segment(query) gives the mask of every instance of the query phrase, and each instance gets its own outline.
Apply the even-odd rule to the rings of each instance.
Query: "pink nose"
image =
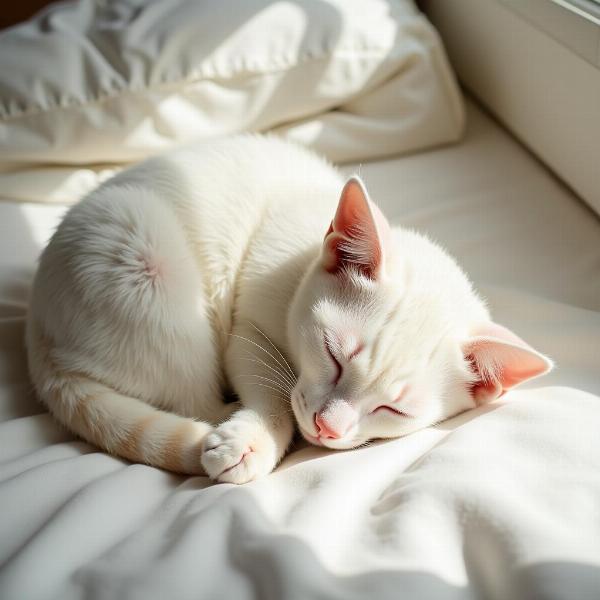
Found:
[[[342,399],[333,399],[328,402],[319,412],[314,414],[314,423],[319,437],[334,439],[342,438],[352,427],[358,420],[359,416],[353,407],[346,401]]]
[[[335,430],[325,419],[322,414],[315,413],[314,420],[319,436],[327,438],[335,439],[339,439],[344,434]]]

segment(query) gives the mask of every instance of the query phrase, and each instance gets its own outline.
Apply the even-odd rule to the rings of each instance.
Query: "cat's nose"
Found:
[[[346,401],[341,399],[335,399],[330,401],[318,412],[314,414],[314,423],[319,437],[334,439],[342,438],[352,427],[358,421],[358,415],[354,408]]]
[[[327,421],[324,417],[320,414],[315,413],[314,418],[315,425],[319,436],[322,437],[334,439],[338,439],[342,437],[343,433],[335,430]]]

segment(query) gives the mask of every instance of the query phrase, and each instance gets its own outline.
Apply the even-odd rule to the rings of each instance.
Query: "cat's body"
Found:
[[[307,440],[332,447],[351,447],[371,438],[401,435],[473,406],[474,358],[465,345],[483,337],[472,331],[490,317],[458,266],[440,249],[418,234],[389,228],[356,179],[346,186],[338,207],[343,181],[339,173],[313,154],[272,137],[242,136],[182,150],[144,162],[107,182],[70,211],[43,254],[33,291],[27,331],[30,372],[39,395],[58,419],[81,436],[118,455],[189,474],[205,471],[218,480],[242,482],[269,472],[285,452],[294,431],[294,416]],[[492,396],[528,377],[544,372],[543,357],[513,339],[510,352],[529,359],[531,372],[492,390]],[[233,387],[244,407],[215,430],[236,405],[224,405],[223,393]],[[405,411],[395,411],[391,395],[403,395]],[[431,360],[441,361],[442,368],[432,368]]]

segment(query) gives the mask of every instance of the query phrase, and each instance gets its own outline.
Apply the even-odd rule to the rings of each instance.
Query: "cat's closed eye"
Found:
[[[331,341],[331,337],[326,334],[324,336],[324,346],[330,360],[333,364],[335,368],[335,376],[332,381],[332,385],[335,387],[341,378],[344,370],[342,364],[336,355],[338,351],[341,353],[344,362],[350,362],[362,352],[364,348],[360,342],[353,339],[346,340],[352,344],[350,351],[344,351],[344,341],[338,342],[332,346]]]
[[[404,417],[410,417],[412,416],[398,406],[400,402],[404,399],[409,388],[409,385],[404,385],[391,403],[379,405],[375,409],[371,411],[371,414],[385,412],[389,413],[393,415],[398,415]]]
[[[325,348],[328,355],[334,365],[335,369],[335,376],[331,384],[335,387],[341,378],[343,373],[343,367],[337,359],[332,349],[327,337],[325,337]]]
[[[387,412],[405,417],[411,417],[407,413],[389,405],[380,405],[374,409],[371,413],[372,414],[383,412],[387,411]]]

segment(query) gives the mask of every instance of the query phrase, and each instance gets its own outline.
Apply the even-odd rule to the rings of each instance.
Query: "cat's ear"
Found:
[[[386,250],[389,243],[390,227],[386,219],[377,206],[370,201],[364,185],[358,176],[353,176],[347,182],[342,191],[335,216],[325,236],[323,250],[323,266],[329,273],[337,273],[349,269],[353,269],[372,279],[377,279],[384,268]]]
[[[488,322],[479,326],[472,332],[472,336],[463,345],[463,352],[465,357],[471,364],[472,369],[478,378],[472,387],[472,394],[475,401],[479,404],[491,401],[500,396],[511,388],[529,379],[545,374],[552,369],[553,364],[551,360],[534,349],[508,329],[493,322]]]

